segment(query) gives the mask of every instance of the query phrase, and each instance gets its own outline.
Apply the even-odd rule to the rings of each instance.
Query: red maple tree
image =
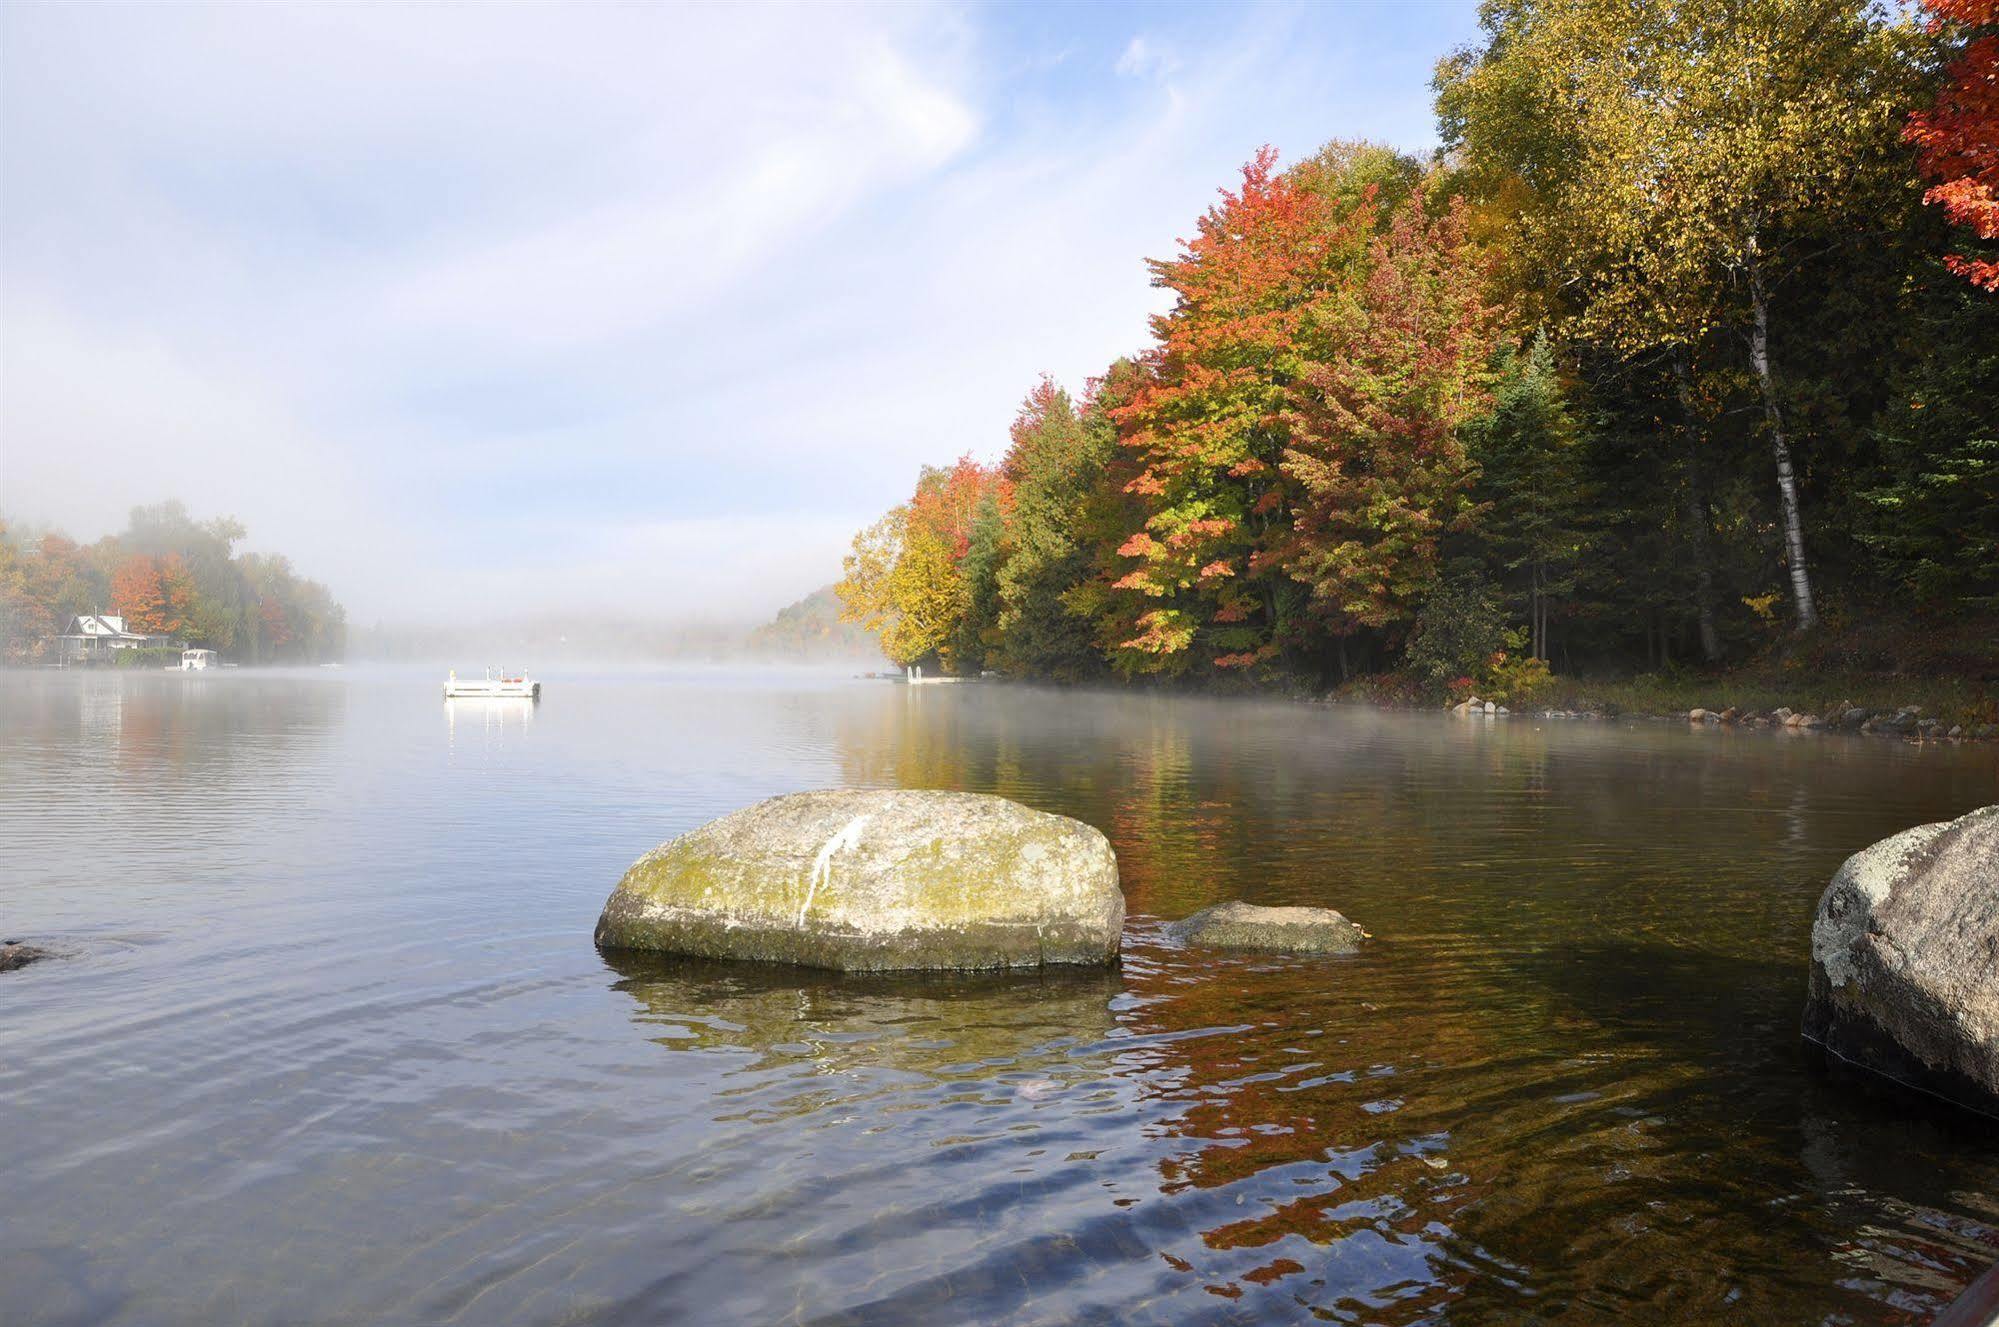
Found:
[[[1924,0],[1933,22],[1961,25],[1970,37],[1958,58],[1946,68],[1947,81],[1932,108],[1912,114],[1904,137],[1918,148],[1921,167],[1927,176],[1940,181],[1925,193],[1925,202],[1940,205],[1952,222],[1969,228],[1976,240],[1999,241],[1999,0]],[[1957,253],[1946,258],[1949,268],[1985,290],[1999,292],[1999,259]]]
[[[995,494],[1003,509],[1010,505],[1011,485],[999,467],[981,465],[969,455],[961,456],[951,469],[926,473],[911,500],[911,520],[937,531],[944,539],[954,560],[962,560],[969,549],[972,531],[981,504],[989,491]]]
[[[1366,277],[1346,307],[1352,323],[1340,351],[1308,369],[1292,388],[1285,418],[1292,437],[1281,464],[1296,486],[1293,528],[1282,552],[1287,571],[1311,590],[1314,611],[1340,636],[1358,627],[1379,628],[1411,616],[1437,576],[1440,538],[1469,514],[1472,464],[1460,430],[1489,405],[1489,366],[1506,331],[1499,311],[1483,294],[1490,264],[1470,238],[1468,208],[1458,199],[1433,216],[1417,196],[1395,211],[1387,228],[1372,241]]]
[[[1142,359],[1147,372],[1135,394],[1113,414],[1139,469],[1125,489],[1143,501],[1147,518],[1116,550],[1135,563],[1115,587],[1144,597],[1135,635],[1120,643],[1132,665],[1149,670],[1184,667],[1197,637],[1205,636],[1216,663],[1239,666],[1265,658],[1275,649],[1275,547],[1288,527],[1287,483],[1280,466],[1288,388],[1321,357],[1326,292],[1339,286],[1338,274],[1364,253],[1374,217],[1371,200],[1358,215],[1344,215],[1292,173],[1278,171],[1275,150],[1266,147],[1243,168],[1240,188],[1225,190],[1174,259],[1152,261],[1155,284],[1176,294],[1174,309],[1152,320],[1158,345]]]
[[[1469,234],[1467,209],[1455,200],[1432,212],[1416,179],[1388,191],[1349,162],[1311,162],[1281,173],[1267,148],[1243,169],[1241,188],[1225,192],[1176,259],[1154,263],[1155,282],[1178,296],[1173,311],[1158,318],[1144,383],[1114,415],[1139,469],[1125,487],[1143,504],[1144,522],[1116,547],[1127,568],[1113,586],[1130,597],[1134,633],[1118,642],[1127,666],[1149,671],[1180,669],[1204,653],[1218,668],[1250,668],[1323,630],[1338,635],[1405,617],[1436,574],[1439,537],[1465,513],[1470,468],[1458,427],[1484,406],[1487,368],[1503,329],[1482,293],[1490,266]]]

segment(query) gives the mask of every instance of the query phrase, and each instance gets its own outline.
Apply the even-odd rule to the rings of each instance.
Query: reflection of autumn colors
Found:
[[[317,740],[337,729],[344,716],[348,695],[337,685],[299,687],[286,681],[244,674],[192,675],[149,670],[132,675],[106,669],[97,675],[66,675],[41,705],[19,707],[15,736],[30,751],[78,738],[90,777],[116,776],[165,791],[198,789],[200,780],[218,778],[274,757],[268,733],[281,730],[289,740]],[[271,772],[279,778],[301,763],[293,752]]]
[[[1144,1074],[1164,1087],[1155,1105],[1172,1141],[1156,1161],[1160,1193],[1168,1198],[1205,1191],[1228,1199],[1202,1205],[1216,1217],[1169,1251],[1174,1265],[1217,1295],[1242,1301],[1250,1316],[1295,1313],[1300,1304],[1339,1313],[1364,1302],[1381,1311],[1378,1321],[1411,1321],[1452,1300],[1471,1278],[1470,1267],[1452,1256],[1455,1224],[1482,1189],[1454,1155],[1450,1130],[1402,1118],[1409,1089],[1401,1069],[1377,1033],[1408,1016],[1379,1007],[1393,970],[1376,960],[1299,962],[1197,956],[1162,945],[1138,949],[1125,969],[1141,1011],[1130,1027],[1145,1038]],[[1437,1029],[1446,1040],[1428,1047],[1429,1056],[1475,1055],[1481,1032],[1469,1021]],[[1375,1001],[1340,990],[1358,978]]]
[[[1867,1156],[1930,1145],[1852,1129],[1853,1103],[1798,1071],[1794,1023],[1809,898],[1844,851],[1896,827],[1878,800],[1880,756],[1769,743],[1691,751],[1663,731],[1450,724],[1298,707],[964,687],[954,695],[910,694],[851,715],[840,748],[848,781],[992,790],[1097,823],[1113,839],[1133,917],[1111,1054],[1134,1099],[1150,1185],[1118,1179],[1119,1202],[1149,1251],[1143,1279],[1162,1305],[1191,1293],[1250,1322],[1314,1315],[1359,1322],[1898,1321],[1974,1276],[1999,1229],[1936,1228],[1953,1202],[1941,1159],[1920,1200],[1887,1217],[1869,1192]],[[1158,940],[1156,921],[1226,898],[1338,906],[1381,937],[1360,959],[1265,959],[1192,953]],[[1800,760],[1809,760],[1817,796],[1800,799]]]
[[[1844,1105],[1834,1093],[1777,1093],[1721,1107],[1705,1066],[1760,1054],[1761,1031],[1745,1024],[1723,998],[1667,996],[1680,982],[1717,992],[1744,974],[1662,953],[1616,948],[1577,955],[1478,952],[1442,944],[1384,945],[1358,959],[1219,958],[1141,942],[1125,966],[1133,1011],[1124,1024],[1144,1045],[1122,1063],[1151,1086],[1144,1109],[1159,1142],[1155,1163],[1161,1199],[1195,1204],[1196,1228],[1160,1251],[1190,1282],[1244,1305],[1248,1321],[1310,1310],[1367,1322],[1570,1320],[1790,1322],[1802,1304],[1881,1322],[1884,1302],[1964,1283],[1994,1230],[1933,1231],[1928,1207],[1863,1235],[1846,1205],[1799,1202],[1816,1184],[1791,1159],[1742,1155],[1717,1168],[1699,1159],[1734,1154],[1744,1128],[1813,1134]],[[1850,1139],[1835,1151],[1846,1170],[1865,1169],[1879,1142]],[[1842,1277],[1855,1238],[1869,1241],[1871,1280]],[[1799,1258],[1800,1243],[1825,1250],[1816,1260]]]

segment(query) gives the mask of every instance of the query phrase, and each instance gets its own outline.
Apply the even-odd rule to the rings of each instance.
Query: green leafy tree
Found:
[[[1516,254],[1553,285],[1572,334],[1602,339],[1627,353],[1687,355],[1718,336],[1736,343],[1755,384],[1777,481],[1784,553],[1797,625],[1807,629],[1817,620],[1781,375],[1771,350],[1773,290],[1810,264],[1810,248],[1789,242],[1797,233],[1840,221],[1871,222],[1859,202],[1873,195],[1880,173],[1906,170],[1896,137],[1916,85],[1918,40],[1912,23],[1890,20],[1863,0],[1761,0],[1754,4],[1710,4],[1665,0],[1489,0],[1481,9],[1484,46],[1449,58],[1438,68],[1439,107],[1447,142],[1489,195],[1513,187],[1520,199]]]
[[[1468,430],[1470,453],[1479,473],[1473,493],[1478,502],[1477,540],[1483,556],[1500,576],[1517,619],[1529,623],[1527,647],[1532,658],[1549,658],[1551,624],[1561,603],[1576,594],[1583,565],[1593,542],[1593,485],[1585,470],[1582,443],[1547,335],[1539,333],[1522,349],[1503,353],[1491,411]]]
[[[1938,290],[1918,325],[1921,351],[1908,362],[1877,429],[1882,448],[1883,482],[1863,494],[1869,510],[1862,542],[1873,552],[1879,572],[1924,603],[1964,601],[1999,609],[1999,407],[1999,302],[1969,286]]]
[[[1460,679],[1477,679],[1505,643],[1506,621],[1499,599],[1490,586],[1474,577],[1443,583],[1420,610],[1404,661],[1410,673],[1433,690],[1446,690]]]
[[[958,626],[954,659],[960,670],[969,673],[982,671],[998,642],[998,621],[1000,614],[1000,578],[1006,550],[1006,522],[998,485],[987,485],[972,520],[966,551],[960,565],[965,601],[963,617]]]
[[[1094,572],[1092,551],[1087,542],[1088,507],[1106,481],[1106,470],[1116,449],[1115,432],[1101,412],[1079,413],[1067,392],[1046,378],[1028,394],[1012,426],[1010,448],[1002,467],[1012,486],[1013,499],[1006,556],[998,571],[995,661],[1004,671],[1021,676],[1073,679],[1089,675],[1102,665],[1087,616],[1074,610],[1075,594]]]

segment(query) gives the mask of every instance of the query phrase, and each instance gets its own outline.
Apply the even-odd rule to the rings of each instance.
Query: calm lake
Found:
[[[1921,1323],[1999,1254],[1999,1138],[1826,1080],[1798,1041],[1813,904],[1845,855],[1891,832],[1999,800],[1999,747],[1923,748],[1875,738],[1691,731],[1677,725],[1497,719],[979,685],[911,688],[823,675],[721,671],[548,678],[542,703],[442,701],[439,675],[351,670],[296,674],[0,674],[0,931],[62,948],[68,956],[0,977],[0,1313],[16,1324],[729,1323]],[[600,956],[589,937],[603,899],[630,861],[665,838],[771,793],[847,784],[993,791],[1103,828],[1117,848],[1131,915],[1119,971],[1008,979],[863,979]],[[1360,959],[1214,958],[1166,944],[1157,923],[1226,898],[1338,906],[1378,936]]]

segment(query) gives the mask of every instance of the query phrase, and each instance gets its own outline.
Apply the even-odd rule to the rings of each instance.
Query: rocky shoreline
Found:
[[[1999,723],[1949,724],[1925,714],[1920,706],[1908,705],[1890,709],[1873,709],[1842,701],[1822,714],[1781,707],[1768,711],[1742,711],[1732,707],[1717,709],[1695,707],[1683,714],[1644,714],[1586,709],[1521,710],[1522,717],[1600,720],[1617,718],[1686,722],[1693,727],[1836,731],[1920,741],[1987,741],[1999,739]],[[1446,707],[1449,713],[1463,718],[1510,715],[1509,707],[1473,696]]]

